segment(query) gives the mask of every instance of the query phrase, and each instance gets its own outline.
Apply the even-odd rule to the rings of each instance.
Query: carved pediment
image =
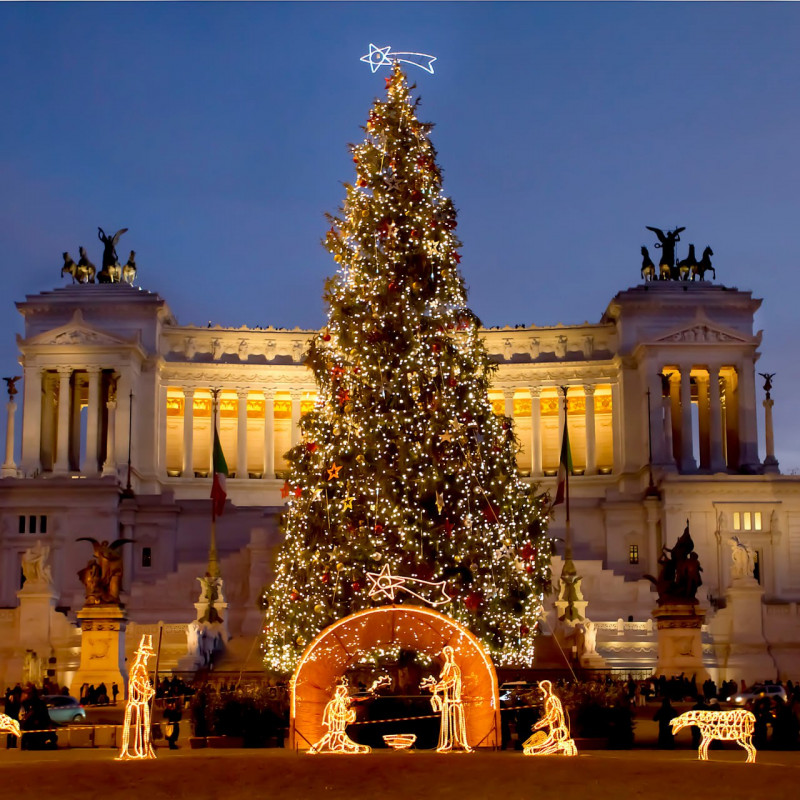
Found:
[[[34,336],[19,343],[26,346],[37,345],[71,345],[108,346],[130,345],[131,341],[94,327],[85,322],[79,309],[77,310],[69,323]]]
[[[701,323],[674,331],[655,339],[655,343],[718,343],[751,344],[752,339],[733,332],[725,330],[709,324]]]

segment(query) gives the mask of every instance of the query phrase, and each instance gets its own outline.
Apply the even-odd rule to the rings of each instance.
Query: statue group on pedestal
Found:
[[[710,271],[716,280],[716,274],[711,262],[711,257],[714,253],[710,246],[706,247],[699,262],[696,257],[694,244],[689,244],[689,251],[685,259],[676,261],[675,246],[680,240],[680,234],[686,227],[679,227],[665,232],[655,227],[646,226],[647,229],[655,233],[659,241],[654,246],[662,251],[657,270],[645,245],[641,247],[642,260],[641,275],[646,282],[660,280],[703,281],[706,273]]]
[[[107,235],[102,228],[98,228],[98,238],[103,244],[102,268],[99,272],[90,260],[84,247],[79,248],[80,259],[76,265],[68,251],[63,253],[64,263],[61,270],[62,277],[68,274],[72,277],[73,283],[118,283],[123,282],[133,285],[137,272],[135,258],[136,252],[131,250],[128,260],[124,265],[120,265],[116,250],[116,246],[120,238],[128,229],[123,227],[112,236]]]
[[[123,545],[135,540],[124,538],[118,539],[111,543],[106,540],[99,542],[95,539],[90,537],[80,537],[75,541],[88,541],[92,543],[93,549],[93,557],[86,566],[78,572],[78,576],[85,588],[86,605],[120,605],[120,593],[122,588],[123,570],[123,562],[120,550]]]
[[[657,579],[650,575],[643,576],[655,585],[658,595],[658,605],[671,604],[694,604],[698,602],[696,595],[698,589],[703,583],[700,575],[702,571],[697,554],[694,550],[694,544],[689,531],[689,524],[687,519],[686,528],[672,549],[663,546],[659,561],[659,573]]]

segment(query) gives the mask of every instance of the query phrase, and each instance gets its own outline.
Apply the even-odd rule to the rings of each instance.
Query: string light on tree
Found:
[[[498,664],[532,665],[534,650],[532,631],[541,615],[543,593],[549,587],[552,541],[547,535],[547,507],[517,472],[517,442],[509,419],[495,415],[487,395],[495,367],[479,337],[480,322],[469,309],[461,273],[456,211],[445,194],[428,123],[421,122],[402,68],[394,62],[384,98],[375,102],[367,119],[365,140],[352,148],[355,176],[324,240],[338,271],[324,283],[328,322],[311,343],[307,360],[319,388],[317,406],[301,418],[302,442],[289,452],[286,505],[281,525],[285,540],[278,554],[275,580],[262,597],[266,610],[263,643],[265,665],[283,675],[293,670],[306,644],[330,623],[386,600],[413,601],[439,585],[450,601],[446,612],[478,636]],[[494,552],[502,546],[531,553],[521,572],[512,558],[494,562]],[[380,576],[385,568],[390,593],[374,593],[368,574]]]

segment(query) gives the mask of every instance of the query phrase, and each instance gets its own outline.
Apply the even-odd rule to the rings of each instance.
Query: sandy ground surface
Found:
[[[19,800],[64,798],[154,800],[184,798],[203,800],[289,798],[296,800],[358,797],[364,800],[406,798],[532,800],[615,800],[619,798],[642,798],[648,800],[690,800],[707,797],[724,800],[796,798],[800,775],[800,752],[760,752],[756,765],[744,764],[744,752],[738,748],[712,752],[712,762],[697,762],[695,751],[589,751],[573,759],[555,756],[534,758],[510,751],[439,755],[429,752],[382,752],[361,756],[311,756],[286,750],[181,750],[159,750],[156,761],[115,763],[113,751],[76,749],[51,752],[0,750],[0,784],[5,795]]]

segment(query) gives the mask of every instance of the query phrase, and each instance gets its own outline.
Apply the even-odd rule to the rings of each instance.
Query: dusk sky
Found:
[[[800,423],[794,407],[800,388],[796,315],[800,296],[797,235],[800,212],[799,3],[303,3],[0,3],[0,48],[4,117],[0,132],[0,232],[4,262],[0,346],[1,375],[19,374],[15,336],[23,329],[13,301],[60,285],[61,252],[84,245],[99,268],[102,249],[96,229],[130,228],[117,247],[122,261],[135,248],[141,286],[164,297],[182,324],[319,327],[323,322],[322,283],[335,264],[319,243],[328,227],[323,213],[336,211],[355,172],[346,143],[360,140],[371,101],[383,93],[386,68],[374,74],[359,59],[371,44],[436,55],[435,75],[408,67],[422,101],[420,117],[432,123],[446,190],[456,204],[470,306],[487,325],[597,322],[615,292],[640,283],[640,247],[655,241],[645,226],[687,226],[677,253],[683,258],[688,243],[713,246],[718,280],[765,299],[755,327],[765,329],[758,370],[778,373],[774,385],[777,456],[784,472],[800,467]],[[759,434],[764,438],[759,379]]]

